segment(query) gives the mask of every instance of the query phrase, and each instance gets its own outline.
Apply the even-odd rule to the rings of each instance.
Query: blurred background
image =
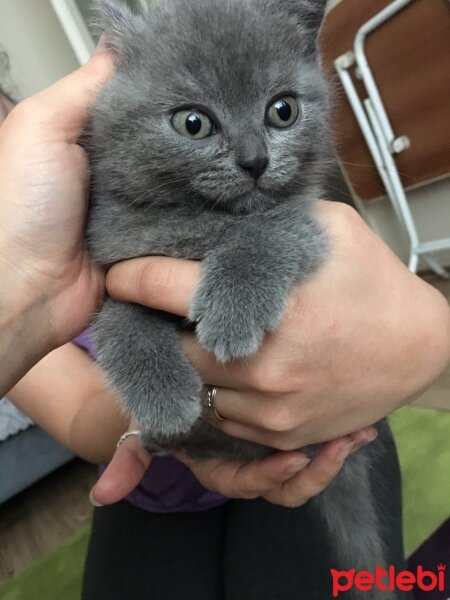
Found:
[[[353,204],[366,220],[408,266],[450,298],[450,285],[445,267],[450,267],[450,7],[448,0],[332,0],[321,37],[323,59],[334,97],[335,166],[326,186],[328,198]],[[0,401],[0,596],[1,600],[72,599],[79,598],[79,585],[91,513],[87,497],[96,476],[96,467],[75,458],[4,399]],[[450,561],[450,369],[415,404],[391,416],[403,469],[406,549],[412,565],[429,563],[433,570],[438,562]],[[97,35],[92,23],[94,0],[0,0],[0,120],[14,103],[53,83],[87,60],[95,47]],[[147,0],[135,0],[136,7]]]

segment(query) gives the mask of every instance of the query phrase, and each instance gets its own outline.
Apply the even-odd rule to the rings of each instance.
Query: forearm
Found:
[[[11,268],[4,268],[0,266],[0,279],[1,283],[0,294],[0,395],[1,398],[19,379],[51,349],[51,333],[49,329],[45,298],[37,293],[16,274],[11,272]]]
[[[107,462],[112,457],[117,440],[127,428],[128,423],[113,395],[106,387],[95,365],[83,351],[70,343],[52,352],[37,364],[7,395],[15,405],[28,415],[41,427],[76,454],[87,460],[98,464]]]
[[[73,452],[87,461],[97,464],[108,464],[113,455],[120,436],[128,429],[130,419],[125,415],[118,402],[109,391],[103,390],[83,404],[72,422],[70,434],[70,446]]]

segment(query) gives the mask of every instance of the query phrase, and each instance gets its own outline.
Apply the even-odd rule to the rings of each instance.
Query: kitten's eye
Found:
[[[215,126],[211,119],[205,114],[201,112],[193,110],[181,110],[172,114],[172,124],[175,130],[181,135],[194,139],[203,139],[212,135],[215,131]]]
[[[286,96],[277,100],[268,108],[266,116],[267,116],[267,121],[270,126],[277,128],[286,128],[294,124],[298,117],[300,111],[298,103],[294,97]]]

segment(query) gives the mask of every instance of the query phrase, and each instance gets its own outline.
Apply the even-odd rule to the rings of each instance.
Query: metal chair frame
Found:
[[[449,274],[432,254],[450,248],[450,237],[428,241],[421,241],[395,161],[394,156],[410,147],[410,142],[407,136],[395,136],[378,87],[370,67],[365,50],[365,42],[369,35],[404,8],[416,0],[395,0],[360,27],[355,37],[353,50],[347,52],[337,58],[334,62],[336,70],[360,128],[373,158],[376,167],[399,222],[408,239],[409,247],[409,268],[413,273],[417,272],[420,256],[433,271],[442,277],[449,278]],[[364,84],[368,97],[361,101],[349,71],[353,66],[356,70],[356,75]],[[364,204],[358,200],[358,205]]]

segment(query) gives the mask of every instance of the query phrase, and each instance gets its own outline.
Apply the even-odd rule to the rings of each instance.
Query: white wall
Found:
[[[77,68],[78,63],[55,14],[49,0],[0,0],[0,47],[7,51],[11,64],[11,76],[18,90],[21,97],[29,95],[47,86],[62,76]]]
[[[423,186],[407,193],[409,204],[418,230],[420,241],[424,242],[439,238],[450,238],[450,178]],[[392,207],[387,198],[381,198],[368,203],[364,203],[366,220],[381,236],[392,249],[407,263],[409,255],[405,236],[399,224]],[[450,266],[450,249],[436,254],[441,264]],[[420,265],[427,269],[427,265]]]

